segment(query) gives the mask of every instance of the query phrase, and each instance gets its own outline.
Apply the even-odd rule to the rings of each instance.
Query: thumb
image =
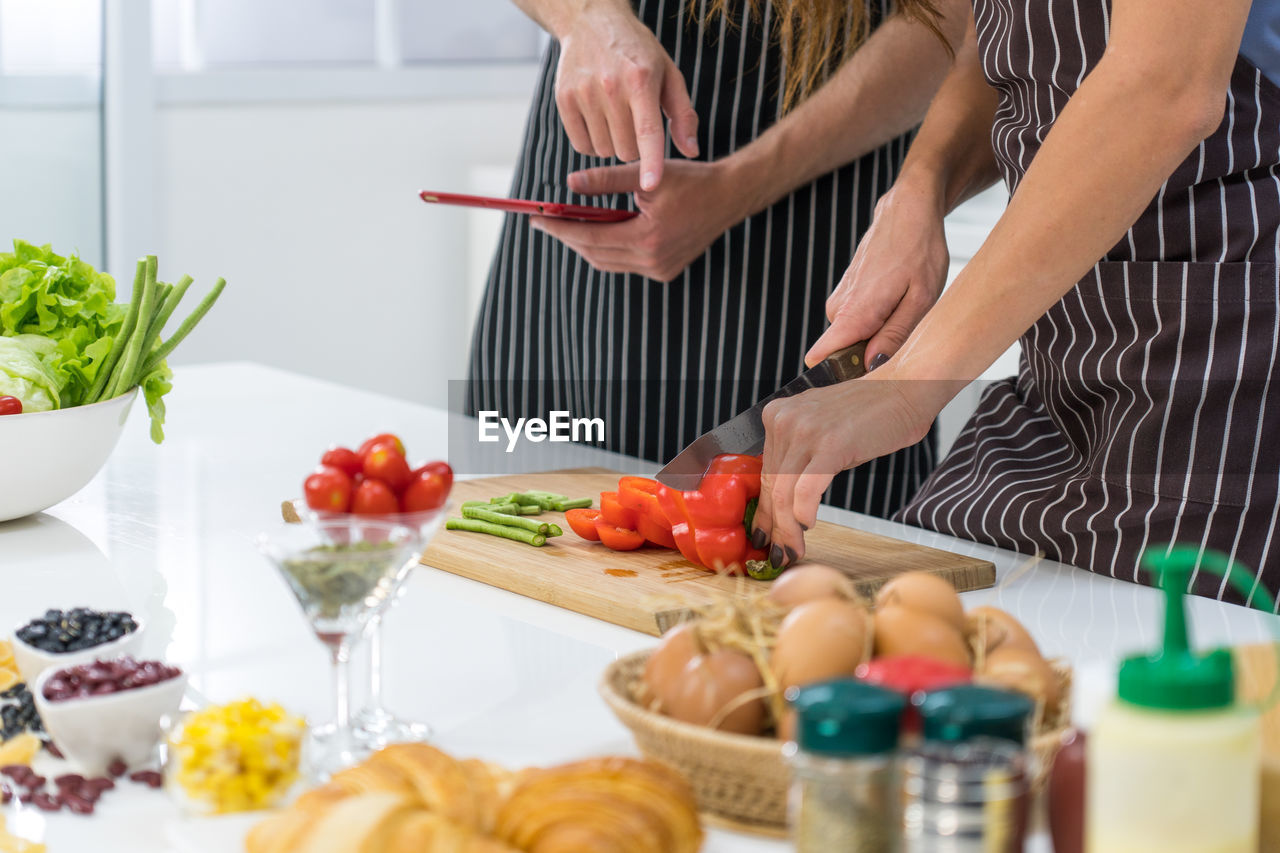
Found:
[[[670,121],[670,128],[672,140],[678,150],[687,157],[694,158],[698,156],[699,152],[697,133],[699,121],[698,116],[692,105],[683,76],[673,62],[669,62],[662,83],[661,103],[662,109]]]
[[[576,193],[586,195],[596,195],[618,193],[632,193],[640,190],[639,173],[640,163],[629,164],[588,169],[571,173],[567,179],[570,190]]]

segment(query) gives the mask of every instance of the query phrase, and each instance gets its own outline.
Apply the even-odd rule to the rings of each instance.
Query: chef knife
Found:
[[[729,453],[756,455],[762,452],[765,438],[762,411],[773,400],[798,394],[810,389],[830,386],[866,374],[865,353],[867,342],[863,341],[837,351],[818,364],[802,373],[780,389],[724,423],[704,434],[690,444],[657,473],[656,480],[671,488],[686,490],[696,489],[714,456]]]

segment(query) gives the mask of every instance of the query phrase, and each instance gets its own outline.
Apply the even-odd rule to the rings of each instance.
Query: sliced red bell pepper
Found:
[[[671,531],[671,525],[661,507],[658,498],[658,491],[663,488],[659,482],[652,479],[634,476],[620,478],[618,489],[618,502],[624,507],[635,511],[637,515],[635,527],[649,541],[658,546],[675,549],[677,545]]]
[[[596,522],[600,516],[599,510],[591,508],[570,509],[565,514],[566,521],[574,532],[579,536],[590,541],[600,541],[600,537],[596,529]]]
[[[658,492],[659,505],[672,526],[672,533],[678,548],[687,559],[713,571],[735,574],[744,572],[748,560],[764,559],[764,552],[750,547],[747,535],[746,519],[751,501],[759,496],[761,461],[759,457],[731,454],[715,457],[697,490],[679,491],[663,487]]]
[[[638,531],[614,526],[601,517],[596,523],[597,532],[602,543],[609,548],[616,551],[625,551],[638,549],[644,544],[645,538]]]
[[[635,530],[638,512],[621,504],[619,493],[615,491],[601,493],[600,507],[601,519],[617,527]]]

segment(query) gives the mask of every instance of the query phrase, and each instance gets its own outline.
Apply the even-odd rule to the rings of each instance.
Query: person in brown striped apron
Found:
[[[823,305],[906,153],[910,137],[952,61],[927,27],[890,14],[895,7],[923,9],[924,0],[591,0],[515,0],[555,36],[545,55],[511,192],[514,197],[639,209],[639,218],[613,226],[507,216],[473,334],[466,413],[492,410],[511,420],[562,410],[605,421],[607,448],[663,464],[699,435],[775,391],[803,369],[802,356],[824,325]],[[899,509],[935,466],[935,443],[932,435],[838,479],[830,489],[830,503],[883,517]],[[841,27],[867,38],[836,39]],[[663,114],[670,118],[671,142],[666,141]]]
[[[857,287],[885,298],[903,283],[888,280],[875,260],[931,232],[941,214],[1001,173],[1012,193],[1008,208],[984,245],[885,365],[848,387],[808,392],[767,412],[766,484],[757,523],[784,559],[802,553],[802,524],[811,524],[824,477],[910,441],[955,393],[1020,337],[1020,374],[989,386],[948,456],[897,518],[914,525],[1058,560],[1098,573],[1145,583],[1138,556],[1147,545],[1176,542],[1220,550],[1248,568],[1273,592],[1280,584],[1280,394],[1277,254],[1280,243],[1280,2],[1238,0],[1059,0],[1053,3],[974,0],[974,32],[934,103],[893,190],[878,209],[898,228],[881,231],[879,218],[858,252],[864,265]],[[1194,593],[1231,597],[1218,577],[1197,576]],[[838,307],[829,342],[840,345]]]

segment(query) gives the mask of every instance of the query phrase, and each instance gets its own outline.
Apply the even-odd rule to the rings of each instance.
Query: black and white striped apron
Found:
[[[506,418],[541,416],[554,409],[605,419],[609,449],[663,463],[693,439],[777,389],[803,369],[803,354],[825,328],[824,301],[846,268],[878,200],[896,177],[910,138],[905,136],[804,187],[728,231],[670,285],[634,275],[600,273],[560,242],[529,228],[526,217],[507,216],[474,332],[468,410],[497,410]],[[706,159],[722,158],[755,139],[780,117],[781,52],[771,38],[771,8],[765,3],[759,20],[748,15],[745,0],[736,1],[731,21],[717,16],[705,30],[687,12],[684,0],[639,0],[636,14],[653,30],[684,75],[699,119],[699,150]],[[613,162],[576,154],[563,131],[553,98],[559,49],[554,43],[545,57],[511,194],[517,198],[630,206],[630,197],[585,198],[568,192],[564,180],[570,172]],[[836,478],[827,501],[881,517],[898,510],[932,470],[935,460],[933,436],[926,441]],[[883,15],[889,0],[868,0],[874,18]]]
[[[1223,551],[1253,570],[1273,593],[1280,584],[1280,500],[1280,395],[1277,255],[1280,227],[1280,88],[1240,56],[1231,79],[1225,121],[1177,169],[1129,232],[1095,268],[1023,335],[1019,376],[990,385],[950,454],[899,517],[908,523],[1065,562],[1095,572],[1140,582],[1138,557],[1144,546],[1174,541]],[[1010,191],[1015,189],[1058,114],[1107,46],[1110,8],[1108,0],[1041,2],[974,0],[975,15],[985,74],[1000,95],[992,141]],[[1223,598],[1223,581],[1206,575],[1192,579],[1195,593]]]

